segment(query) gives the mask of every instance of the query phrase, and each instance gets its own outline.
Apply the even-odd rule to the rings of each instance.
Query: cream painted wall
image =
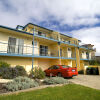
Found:
[[[25,68],[27,72],[31,72],[30,71],[32,67],[32,58],[28,58],[20,57],[11,57],[7,56],[9,57],[5,56],[0,56],[0,61],[4,61],[12,65],[11,66],[11,67],[15,67],[17,65],[25,66],[23,67]],[[34,62],[34,67],[37,67],[38,65],[38,61],[35,57]]]
[[[76,61],[74,60],[72,60],[72,67],[76,67]]]
[[[68,66],[71,66],[72,68],[72,60],[68,60]]]
[[[80,68],[79,66],[78,70],[84,70],[84,61],[80,61]]]

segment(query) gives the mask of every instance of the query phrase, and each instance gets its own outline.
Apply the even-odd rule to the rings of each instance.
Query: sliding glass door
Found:
[[[9,37],[8,44],[8,48],[7,53],[14,53],[19,54],[23,54],[23,52],[24,40],[22,39],[18,39],[11,37]]]

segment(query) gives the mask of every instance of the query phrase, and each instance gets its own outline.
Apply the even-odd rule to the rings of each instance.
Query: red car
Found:
[[[53,76],[66,77],[72,77],[78,75],[77,68],[75,68],[77,67],[73,68],[69,66],[63,65],[54,65],[52,66],[46,70],[43,72],[45,72],[47,76]]]

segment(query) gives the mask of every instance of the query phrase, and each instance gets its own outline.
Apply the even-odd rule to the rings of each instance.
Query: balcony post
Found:
[[[33,49],[32,54],[32,77],[34,77],[33,73],[34,61],[34,40],[35,28],[33,30],[33,46],[32,51]]]
[[[60,64],[61,66],[61,59],[60,48],[60,44],[62,43],[58,42],[58,52]]]

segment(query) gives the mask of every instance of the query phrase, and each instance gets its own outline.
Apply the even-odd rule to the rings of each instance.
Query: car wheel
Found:
[[[58,77],[62,77],[62,74],[60,73],[57,74]]]

